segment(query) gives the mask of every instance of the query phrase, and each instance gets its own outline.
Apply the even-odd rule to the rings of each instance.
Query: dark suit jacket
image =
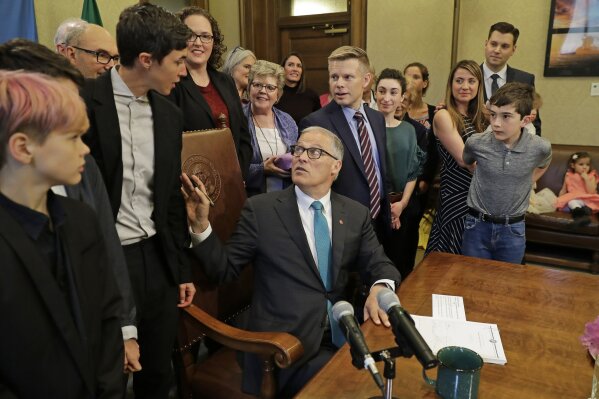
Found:
[[[357,201],[365,206],[370,208],[370,191],[361,154],[342,109],[336,102],[332,101],[323,108],[307,116],[301,121],[299,126],[300,136],[302,130],[311,126],[318,126],[323,127],[337,134],[343,143],[345,149],[343,163],[339,176],[333,184],[332,189],[336,192]],[[378,218],[384,225],[386,232],[390,231],[391,216],[390,211],[390,204],[385,194],[391,191],[386,175],[386,129],[383,115],[379,112],[368,107],[364,108],[374,134],[379,156],[379,163],[383,187],[381,198],[381,211]]]
[[[323,336],[327,311],[327,297],[333,303],[341,299],[348,280],[348,271],[359,271],[365,284],[372,284],[379,279],[388,278],[399,284],[400,276],[397,270],[386,256],[374,233],[368,209],[354,201],[332,192],[331,196],[333,229],[332,234],[333,289],[327,293],[310,250],[300,217],[294,186],[283,190],[255,196],[247,200],[235,231],[225,247],[214,233],[192,250],[204,266],[207,276],[215,281],[223,282],[235,279],[243,267],[249,263],[254,263],[254,292],[248,329],[254,331],[279,331],[288,332],[299,338],[304,348],[304,355],[301,361],[291,369],[281,370],[281,375],[292,372],[317,353]],[[260,385],[260,362],[256,357],[246,356],[244,372],[244,391],[258,393]]]
[[[180,188],[182,135],[183,127],[181,112],[171,101],[150,90],[148,97],[152,108],[154,127],[154,180],[153,184],[154,204],[153,218],[159,239],[168,264],[168,271],[176,284],[192,281],[188,264],[183,257],[183,249],[188,241],[188,234],[185,210]],[[118,116],[114,99],[110,73],[106,73],[97,78],[86,81],[82,94],[87,106],[90,128],[84,139],[89,146],[101,172],[106,186],[115,220],[120,207],[123,178],[123,168],[121,151],[121,136]]]
[[[105,245],[94,212],[79,201],[57,196],[66,213],[66,222],[58,228],[75,281],[86,339],[82,338],[76,326],[70,307],[51,272],[47,262],[23,228],[4,208],[0,207],[0,312],[3,318],[0,333],[0,397],[10,397],[6,390],[21,398],[61,398],[68,399],[97,398],[118,398],[122,396],[123,344],[119,318],[122,305],[113,274],[107,262]]]
[[[524,83],[535,87],[535,75],[518,69],[513,68],[507,65],[506,76],[506,82],[517,82]],[[535,127],[537,135],[541,136],[541,124],[540,113],[538,113],[537,117],[533,123]],[[487,89],[483,89],[485,104],[488,100],[486,90]],[[481,63],[480,67],[482,72],[483,65]]]
[[[243,177],[247,176],[252,155],[251,141],[246,117],[243,113],[239,96],[235,84],[230,76],[208,67],[208,74],[212,83],[227,106],[229,113],[230,128],[232,133]],[[221,126],[216,126],[211,109],[201,94],[197,86],[188,74],[178,83],[171,93],[170,98],[182,109],[184,120],[183,131],[199,130],[216,128]]]
[[[96,213],[99,224],[107,249],[107,260],[113,271],[121,294],[123,298],[123,306],[121,316],[121,326],[136,325],[136,309],[128,270],[124,255],[115,226],[109,199],[101,174],[93,157],[88,154],[85,158],[86,163],[80,184],[64,187],[68,197],[81,201],[90,206]]]

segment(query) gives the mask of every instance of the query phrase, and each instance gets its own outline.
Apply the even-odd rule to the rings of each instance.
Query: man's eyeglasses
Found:
[[[188,40],[189,43],[195,43],[198,38],[199,38],[202,43],[210,43],[214,40],[214,36],[209,34],[204,33],[199,35],[194,33],[193,32],[191,36]]]
[[[301,146],[297,145],[291,145],[290,148],[291,154],[298,157],[302,155],[306,151],[309,159],[319,159],[323,153],[327,155],[336,160],[338,160],[338,158],[321,148],[305,148]]]
[[[251,87],[259,91],[263,88],[269,93],[273,93],[274,91],[278,89],[278,87],[274,85],[268,84],[264,84],[256,82],[252,82],[254,83],[251,83]]]
[[[109,64],[113,59],[115,63],[118,63],[120,58],[119,55],[112,56],[106,52],[102,51],[96,51],[82,48],[75,46],[69,46],[89,54],[95,55],[96,57],[96,61],[101,64]]]

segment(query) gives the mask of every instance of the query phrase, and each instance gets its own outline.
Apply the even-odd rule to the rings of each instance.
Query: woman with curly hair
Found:
[[[222,55],[226,52],[226,47],[223,43],[224,38],[215,19],[206,10],[193,6],[182,8],[178,15],[181,21],[187,25],[193,33],[188,43],[188,54],[186,59],[187,73],[175,87],[170,96],[184,113],[184,131],[229,127],[232,133],[242,174],[246,178],[252,153],[252,148],[246,119],[243,113],[236,86],[231,76],[217,70],[222,64]]]

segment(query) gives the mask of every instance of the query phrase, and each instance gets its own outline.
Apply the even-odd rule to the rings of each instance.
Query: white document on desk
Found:
[[[459,296],[432,294],[432,317],[438,319],[449,319],[466,321],[465,307],[464,306],[463,297]]]
[[[448,346],[459,346],[468,348],[476,352],[482,357],[485,362],[504,365],[507,362],[498,328],[496,324],[491,324],[456,320],[442,319],[438,319],[430,317],[411,315],[415,322],[416,327],[435,354],[442,348]]]

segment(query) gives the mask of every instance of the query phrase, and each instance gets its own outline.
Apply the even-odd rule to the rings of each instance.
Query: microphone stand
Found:
[[[384,399],[393,399],[392,393],[393,387],[393,380],[395,377],[395,359],[391,357],[389,352],[386,350],[382,350],[380,355],[383,360],[384,364],[384,372],[383,374],[386,380],[385,386]]]
[[[413,354],[404,352],[400,347],[392,347],[373,352],[371,354],[375,362],[384,362],[384,370],[383,375],[385,379],[385,387],[384,396],[375,396],[368,399],[399,399],[392,395],[393,387],[393,381],[396,376],[395,358],[400,357],[410,358]]]

